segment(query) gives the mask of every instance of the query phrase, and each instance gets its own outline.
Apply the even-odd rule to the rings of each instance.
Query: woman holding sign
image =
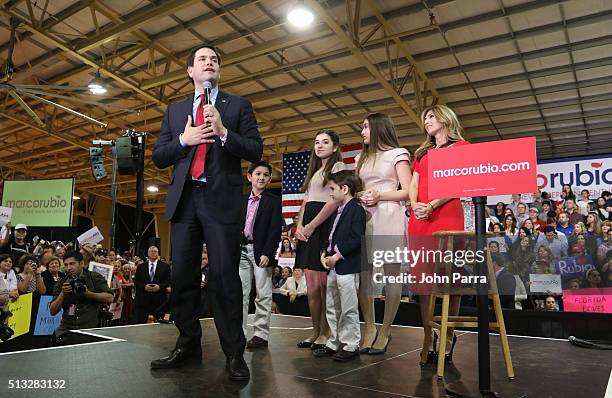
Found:
[[[463,206],[458,198],[430,199],[428,192],[428,154],[430,150],[470,144],[462,137],[463,130],[454,112],[445,105],[434,105],[424,110],[421,117],[426,138],[422,145],[415,151],[415,161],[413,165],[413,176],[410,187],[411,215],[408,227],[409,247],[413,250],[423,247],[427,249],[435,250],[438,246],[432,237],[433,232],[447,230],[464,230]],[[422,319],[426,319],[430,298],[431,286],[423,283],[416,283],[411,286],[410,290],[420,295],[419,300],[421,311]],[[433,264],[421,262],[414,265],[410,272],[416,276],[416,282],[421,281],[424,276],[433,275]],[[456,339],[450,327],[446,344],[446,360],[450,362],[452,358],[452,353]],[[458,315],[461,296],[451,296],[449,315]],[[435,358],[434,348],[427,353],[427,362],[433,362]]]

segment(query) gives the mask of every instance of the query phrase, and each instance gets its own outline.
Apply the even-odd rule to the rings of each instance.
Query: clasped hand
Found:
[[[372,206],[376,206],[380,199],[380,193],[377,191],[370,189],[366,190],[358,193],[358,197],[362,204],[369,207]]]
[[[214,137],[223,135],[225,131],[222,121],[217,109],[212,105],[205,105],[203,108],[205,119],[205,123],[199,126],[192,126],[192,119],[191,115],[188,115],[184,131],[182,137],[184,143],[189,146],[195,146],[201,144],[210,144],[214,143]]]
[[[427,219],[431,213],[432,206],[428,203],[418,202],[412,205],[412,209],[417,219],[422,220]]]

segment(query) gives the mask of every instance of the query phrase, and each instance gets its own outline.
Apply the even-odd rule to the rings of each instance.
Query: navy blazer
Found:
[[[241,163],[242,158],[254,163],[262,158],[263,146],[251,103],[246,99],[219,91],[215,104],[220,114],[223,124],[228,131],[226,143],[222,145],[219,137],[215,137],[215,142],[207,146],[205,169],[207,185],[207,201],[204,205],[211,209],[210,214],[221,224],[239,224],[241,216],[241,202],[243,182]],[[196,146],[182,148],[178,137],[184,130],[188,115],[193,114],[193,94],[184,100],[169,105],[164,115],[158,139],[154,147],[152,159],[156,166],[161,169],[173,166],[166,199],[166,218],[171,221],[176,211],[186,182],[191,178],[190,169]]]
[[[150,279],[149,270],[149,262],[147,258],[143,263],[139,264],[134,275],[133,280],[136,291],[136,299],[140,305],[148,303],[148,299],[152,299],[152,298],[163,301],[166,296],[166,290],[171,281],[171,270],[168,264],[159,260],[157,263],[153,280]],[[146,292],[144,289],[146,284],[156,284],[160,286],[160,290],[157,292]]]
[[[337,245],[339,251],[344,258],[336,263],[335,268],[336,273],[340,275],[360,273],[361,269],[361,250],[362,238],[365,234],[365,228],[366,224],[365,211],[357,199],[353,198],[345,205],[333,234],[331,245],[333,249]],[[337,213],[331,218],[330,229],[333,227],[333,223]],[[330,231],[326,231],[328,237]]]
[[[268,257],[270,261],[270,267],[275,264],[275,257],[281,235],[283,219],[282,218],[282,203],[279,197],[269,192],[264,190],[261,195],[260,201],[255,218],[253,227],[254,255],[255,261],[259,263],[260,256],[264,255]],[[244,231],[244,227],[246,220],[248,202],[251,192],[243,196],[242,211],[242,226],[241,230]]]

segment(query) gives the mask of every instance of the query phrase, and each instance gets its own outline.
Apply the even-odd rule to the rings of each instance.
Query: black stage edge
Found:
[[[177,331],[173,325],[155,324],[88,330],[87,334],[110,338],[114,340],[68,347],[0,355],[0,397],[117,397],[121,396],[155,398],[160,397],[351,397],[446,397],[445,386],[437,378],[435,366],[419,367],[419,358],[423,335],[422,328],[393,326],[392,330],[393,340],[385,356],[362,356],[353,362],[339,363],[327,358],[314,358],[310,350],[297,349],[296,343],[311,334],[310,318],[274,315],[268,349],[245,352],[245,358],[251,370],[251,380],[247,383],[230,382],[225,371],[225,358],[220,348],[212,319],[202,320],[204,363],[171,370],[149,370],[149,362],[168,353],[175,343]],[[509,337],[516,378],[511,382],[507,380],[498,339],[494,335],[491,341],[491,380],[499,397],[513,397],[524,391],[529,397],[604,397],[610,373],[610,352],[582,349],[560,340],[523,337]],[[446,367],[445,378],[459,392],[461,387],[477,386],[477,333],[459,332],[453,364]],[[8,390],[9,379],[65,380],[65,389],[25,390]]]

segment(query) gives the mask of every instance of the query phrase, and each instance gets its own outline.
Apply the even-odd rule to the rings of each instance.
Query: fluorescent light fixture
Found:
[[[314,14],[307,8],[301,4],[299,4],[290,11],[287,17],[289,22],[293,25],[301,28],[305,27],[309,25],[313,22],[314,18]]]
[[[151,185],[147,187],[147,190],[150,192],[154,192],[152,193],[159,192],[159,188],[158,187],[154,185]]]

